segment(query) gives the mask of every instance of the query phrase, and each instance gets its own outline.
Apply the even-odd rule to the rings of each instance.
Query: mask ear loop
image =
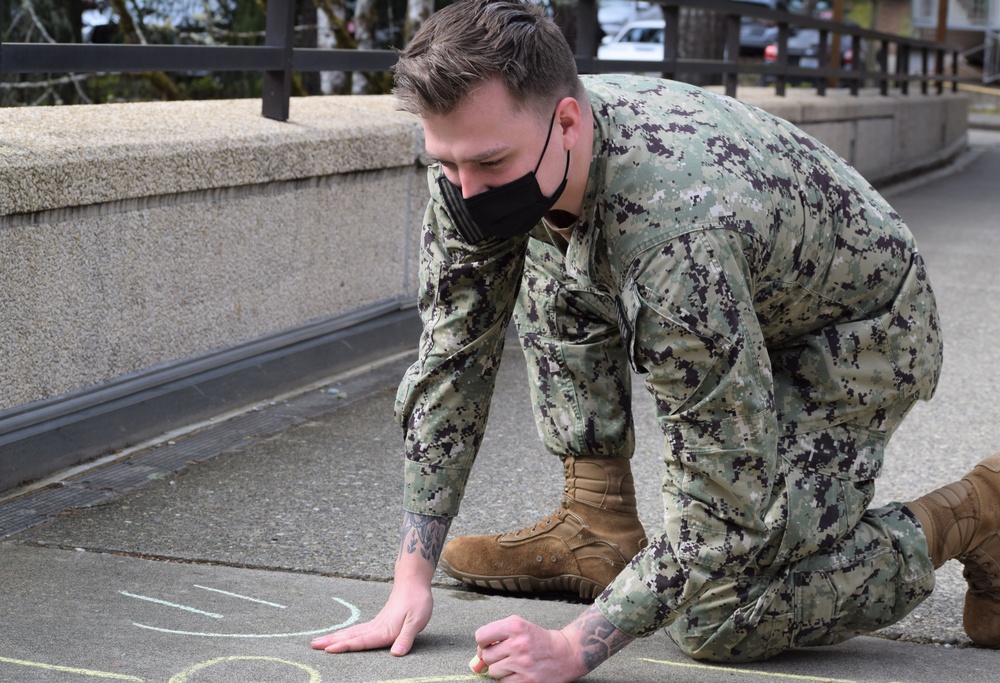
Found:
[[[554,126],[554,121],[557,110],[553,112],[552,117],[542,152],[535,169],[532,174],[536,175],[542,161],[549,142],[551,138],[551,134]],[[561,185],[557,192],[561,192],[565,185],[568,179],[568,171],[570,166],[571,152],[568,148],[566,151],[566,163],[564,171],[564,177]]]
[[[551,138],[551,134],[554,126],[554,121],[557,110],[554,110],[548,130],[545,142],[543,146],[542,152],[534,170],[533,173],[536,174],[544,157],[549,142]],[[567,172],[568,170],[568,160],[567,162]]]

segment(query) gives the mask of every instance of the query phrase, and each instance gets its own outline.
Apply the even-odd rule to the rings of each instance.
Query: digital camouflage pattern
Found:
[[[854,170],[824,146],[786,122],[724,96],[669,81],[628,76],[584,77],[595,118],[595,143],[584,209],[568,243],[539,224],[529,236],[469,246],[457,233],[436,189],[437,168],[430,168],[431,193],[422,240],[420,313],[424,324],[418,358],[400,385],[396,409],[406,437],[406,510],[423,515],[454,516],[482,437],[507,325],[513,315],[526,357],[539,433],[546,448],[556,455],[632,457],[631,372],[644,373],[664,436],[664,521],[645,548],[596,601],[603,614],[622,631],[641,637],[667,625],[678,644],[695,657],[733,661],[764,658],[792,646],[831,643],[896,622],[930,593],[934,576],[923,533],[901,504],[868,511],[885,444],[914,401],[931,397],[940,371],[941,343],[933,294],[912,236],[895,212]]]

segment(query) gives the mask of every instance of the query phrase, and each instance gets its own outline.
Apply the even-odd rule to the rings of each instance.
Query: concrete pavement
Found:
[[[180,683],[314,682],[389,683],[474,680],[466,665],[474,650],[473,632],[481,624],[515,613],[549,627],[560,627],[584,607],[571,601],[511,598],[470,592],[438,573],[434,618],[409,657],[395,659],[383,651],[332,656],[309,649],[312,636],[373,617],[388,594],[398,535],[401,474],[398,430],[392,419],[394,387],[409,358],[397,358],[383,366],[265,402],[244,413],[207,423],[0,501],[0,624],[0,682],[116,680]],[[938,297],[946,338],[946,362],[940,388],[933,401],[918,406],[891,444],[877,502],[907,499],[961,476],[980,458],[1000,448],[996,380],[1000,366],[1000,217],[995,182],[1000,175],[1000,132],[973,131],[971,152],[952,170],[885,191],[917,236]],[[957,563],[940,570],[938,592],[907,619],[883,632],[829,648],[796,651],[765,663],[730,667],[703,666],[684,658],[662,633],[632,645],[584,680],[606,682],[738,681],[973,682],[996,680],[1000,652],[971,648],[961,629],[962,581]],[[551,511],[560,489],[560,470],[540,451],[527,398],[526,377],[515,346],[508,345],[488,432],[460,516],[451,527],[454,534],[507,530],[530,522]],[[659,516],[659,437],[649,401],[637,382],[637,453],[634,461],[642,520],[651,529]]]
[[[372,616],[390,591],[387,583],[289,572],[162,561],[88,551],[57,550],[7,543],[0,546],[4,582],[4,635],[0,653],[0,682],[64,683],[109,680],[155,683],[306,683],[423,683],[478,680],[466,666],[475,649],[472,633],[481,624],[516,613],[555,629],[571,619],[582,607],[566,602],[505,598],[446,588],[435,589],[436,616],[409,656],[395,659],[385,651],[331,655],[309,649],[311,637]],[[594,683],[682,683],[755,683],[807,681],[931,683],[944,680],[969,683],[993,680],[998,654],[990,651],[938,648],[874,638],[858,638],[836,647],[797,651],[765,663],[724,667],[700,665],[680,655],[661,632],[626,649],[585,679]]]

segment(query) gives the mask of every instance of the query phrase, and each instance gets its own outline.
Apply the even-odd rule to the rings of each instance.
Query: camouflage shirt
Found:
[[[619,326],[634,371],[647,374],[665,440],[664,526],[597,602],[607,617],[625,632],[643,636],[666,622],[709,582],[725,575],[758,569],[763,555],[773,559],[773,528],[796,523],[774,492],[779,442],[863,415],[877,432],[879,418],[868,413],[888,395],[931,396],[941,360],[936,315],[911,234],[885,201],[844,161],[793,125],[730,98],[679,83],[643,77],[608,75],[583,78],[596,122],[593,155],[583,209],[565,253],[567,274],[616,300]],[[506,329],[515,302],[529,239],[552,240],[541,224],[529,236],[469,246],[456,232],[436,186],[440,168],[431,167],[421,254],[419,308],[424,327],[417,360],[400,384],[396,409],[405,434],[405,509],[422,515],[455,516],[466,480],[482,439]],[[819,466],[856,479],[874,479],[881,465],[881,447],[849,453],[815,453]]]

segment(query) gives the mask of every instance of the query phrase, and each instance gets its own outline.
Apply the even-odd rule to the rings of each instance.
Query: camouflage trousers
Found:
[[[914,403],[914,396],[888,393],[880,404],[870,406],[871,415],[853,410],[848,419],[802,433],[786,433],[779,438],[774,492],[781,500],[775,527],[753,568],[729,573],[705,582],[660,625],[685,652],[698,660],[729,662],[762,660],[794,647],[832,644],[898,622],[930,594],[934,586],[934,571],[924,535],[914,517],[900,503],[869,510],[884,444]],[[580,283],[566,274],[563,255],[556,246],[532,239],[514,318],[527,365],[538,432],[547,450],[560,457],[632,457],[634,442],[631,406],[631,368],[619,325],[614,295]],[[808,464],[817,450],[843,449],[873,464],[871,469],[854,475],[813,469]],[[829,508],[821,509],[816,500],[838,500],[833,533]],[[664,566],[663,575],[682,575],[681,569]],[[667,565],[673,560],[667,555],[658,561]],[[871,423],[880,425],[873,435]]]

